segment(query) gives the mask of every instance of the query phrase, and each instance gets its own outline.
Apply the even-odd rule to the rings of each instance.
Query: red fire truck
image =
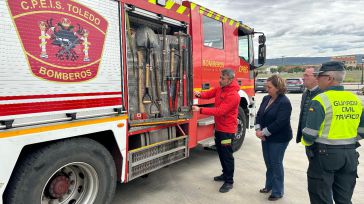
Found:
[[[253,38],[255,34],[259,36],[258,65],[265,63],[265,36],[244,24],[188,1],[178,4],[172,1],[150,0],[6,0],[0,2],[1,20],[0,93],[0,190],[2,197],[0,204],[37,203],[111,203],[117,182],[127,182],[188,157],[190,149],[198,145],[213,146],[214,119],[191,111],[191,105],[213,106],[215,101],[198,99],[193,96],[193,91],[205,91],[217,86],[220,70],[226,67],[234,69],[241,89],[239,93],[241,97],[236,138],[233,143],[235,152],[242,146],[246,129],[252,127],[254,115],[254,65]]]

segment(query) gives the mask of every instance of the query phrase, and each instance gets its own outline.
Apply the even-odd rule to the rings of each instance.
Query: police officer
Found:
[[[307,173],[309,197],[312,204],[332,204],[334,199],[336,204],[350,204],[356,182],[358,159],[359,155],[355,150],[359,145],[358,140],[364,138],[364,117],[362,113],[362,104],[359,98],[352,93],[344,90],[342,85],[345,75],[344,63],[332,61],[322,64],[317,76],[319,86],[324,92],[313,98],[307,116],[306,126],[303,130],[302,144],[309,147],[310,152],[309,157],[309,165]]]

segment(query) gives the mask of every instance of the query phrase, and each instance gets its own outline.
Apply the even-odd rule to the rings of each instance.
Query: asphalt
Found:
[[[168,203],[187,204],[222,204],[245,203],[256,204],[273,203],[266,198],[270,195],[258,193],[259,189],[264,187],[265,175],[265,167],[262,154],[260,141],[255,136],[255,132],[250,129],[247,133],[242,149],[234,154],[236,164],[235,173],[235,182],[234,187],[230,192],[223,194],[218,192],[221,182],[214,182],[213,177],[221,173],[221,169],[216,151],[207,151],[202,148],[193,149],[189,158],[152,173],[146,178],[138,178],[126,184],[118,184],[116,194],[112,204],[120,204],[124,203],[133,204],[145,203],[152,204]],[[308,163],[305,153],[304,148],[301,144],[297,144],[292,140],[289,145],[286,152],[284,161],[285,173],[285,193],[283,199],[273,202],[279,204],[305,204],[309,203],[306,174]],[[364,203],[364,147],[357,149],[361,155],[358,173],[359,177],[352,200],[353,204],[359,204]],[[293,108],[291,119],[293,131],[296,132],[297,128],[299,109],[301,94],[288,94],[292,104]],[[257,97],[258,105],[265,94],[258,93]],[[364,96],[360,97],[364,100]]]

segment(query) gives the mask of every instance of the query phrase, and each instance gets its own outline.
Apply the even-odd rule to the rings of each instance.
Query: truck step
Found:
[[[212,137],[214,136],[210,137],[201,141],[200,141],[197,143],[203,147],[211,147],[215,145],[214,137]]]
[[[129,181],[138,177],[144,175],[161,168],[186,158],[189,156],[188,141],[188,136],[182,136],[173,139],[160,142],[150,145],[133,150],[129,151],[129,168],[128,181]]]
[[[198,126],[205,126],[210,125],[215,123],[214,118],[215,117],[212,116],[198,120]]]

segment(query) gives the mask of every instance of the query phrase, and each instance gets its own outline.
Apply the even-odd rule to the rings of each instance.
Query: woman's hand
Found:
[[[262,131],[261,130],[257,130],[259,131],[256,131],[256,136],[263,141],[265,141],[265,137]]]

